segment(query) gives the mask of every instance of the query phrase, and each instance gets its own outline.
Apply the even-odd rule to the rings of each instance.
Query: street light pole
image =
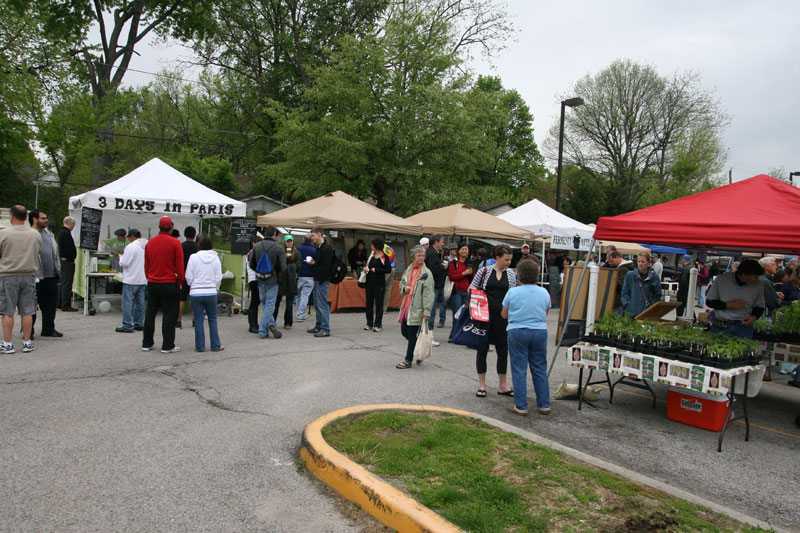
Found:
[[[561,101],[560,117],[559,140],[558,156],[557,179],[556,204],[555,209],[560,212],[561,193],[562,171],[563,145],[565,113],[565,107],[576,107],[584,104],[583,98],[576,97]]]
[[[793,184],[793,176],[800,176],[800,171],[796,171],[798,172],[790,172],[789,175],[790,184],[794,185]]]

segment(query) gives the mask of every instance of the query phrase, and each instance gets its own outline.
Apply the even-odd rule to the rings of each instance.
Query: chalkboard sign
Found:
[[[93,251],[97,251],[98,247],[101,228],[102,214],[102,210],[84,207],[83,206],[81,214],[81,223],[79,240],[81,241],[79,247]]]
[[[249,251],[250,238],[255,234],[257,226],[257,220],[252,218],[234,218],[231,222],[231,254],[246,255]]]

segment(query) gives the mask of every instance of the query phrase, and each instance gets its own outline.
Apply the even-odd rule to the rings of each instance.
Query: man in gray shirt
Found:
[[[55,319],[60,277],[60,265],[58,252],[55,241],[47,230],[47,215],[39,209],[33,209],[28,214],[28,219],[32,228],[40,233],[42,241],[39,270],[36,276],[39,281],[36,290],[38,305],[42,313],[41,337],[63,337],[63,334],[55,329]],[[35,325],[36,316],[32,318]]]
[[[22,352],[27,353],[35,349],[32,340],[32,317],[35,313],[35,276],[38,266],[38,260],[42,245],[40,234],[25,225],[27,211],[24,206],[16,205],[11,208],[11,227],[0,230],[0,314],[2,318],[3,341],[0,345],[0,354],[14,354],[15,350],[12,340],[15,313],[20,314],[24,340]]]
[[[748,259],[740,264],[736,272],[725,273],[717,277],[708,292],[706,304],[715,310],[715,315],[711,329],[711,333],[726,333],[743,338],[751,339],[753,335],[753,323],[764,313],[765,305],[764,290],[759,278],[765,272],[756,260]]]

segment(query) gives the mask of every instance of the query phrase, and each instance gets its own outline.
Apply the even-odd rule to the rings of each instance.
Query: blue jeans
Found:
[[[439,321],[440,323],[444,323],[446,320],[446,314],[448,303],[444,297],[444,291],[443,289],[438,293]]]
[[[135,285],[123,283],[122,300],[123,328],[128,331],[132,331],[136,327],[143,327],[145,307],[145,295],[146,285]]]
[[[312,292],[314,285],[313,277],[298,277],[298,294],[296,297],[296,302],[297,308],[296,317],[300,320],[304,320],[306,317],[306,312],[309,297]]]
[[[316,321],[315,326],[318,330],[330,333],[329,314],[330,316],[330,306],[328,300],[329,284],[328,280],[323,282],[314,282],[313,293],[314,303],[316,311]]]
[[[519,328],[508,330],[508,344],[510,357],[515,406],[520,410],[527,410],[527,368],[530,367],[536,397],[537,407],[541,409],[550,407],[550,395],[547,371],[547,329]]]
[[[708,288],[708,285],[698,285],[696,288],[697,302],[699,306],[704,306],[706,301],[706,296]]]
[[[433,331],[435,323],[436,314],[436,310],[439,304],[440,299],[443,295],[443,290],[434,289],[434,305],[428,322],[429,330]]]
[[[269,325],[277,325],[273,315],[278,292],[278,283],[270,284],[264,281],[259,281],[259,295],[262,308],[262,318],[259,325],[259,336],[269,336]]]
[[[449,335],[448,340],[452,340],[455,332],[455,326],[456,320],[454,316],[458,309],[467,302],[468,293],[464,292],[460,292],[453,290],[449,303],[453,314],[453,318],[451,330]]]
[[[205,311],[208,318],[209,331],[211,350],[220,350],[221,344],[218,333],[217,316],[217,294],[211,294],[209,295],[190,295],[190,302],[194,317],[195,348],[201,351],[205,350],[205,340],[203,315]]]
[[[754,330],[752,325],[748,326],[743,326],[740,320],[728,320],[726,327],[724,329],[717,327],[712,324],[710,331],[712,333],[726,333],[741,338],[748,339],[752,339]]]

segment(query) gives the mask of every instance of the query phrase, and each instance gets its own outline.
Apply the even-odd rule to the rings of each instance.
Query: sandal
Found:
[[[497,394],[500,395],[504,396],[513,397],[514,395],[514,391],[512,390],[507,390],[509,391],[502,392],[498,391]]]
[[[396,365],[396,368],[399,369],[409,369],[413,366],[405,361],[402,362]]]
[[[485,389],[480,389],[476,392],[476,396],[480,398],[485,398],[487,395],[487,393]]]

